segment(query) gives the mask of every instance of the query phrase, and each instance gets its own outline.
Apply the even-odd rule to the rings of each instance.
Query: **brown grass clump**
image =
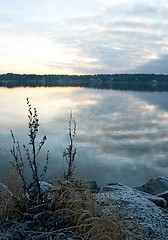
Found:
[[[75,226],[76,232],[80,233],[81,239],[88,240],[95,240],[99,239],[106,240],[115,240],[130,239],[129,232],[123,218],[121,218],[120,214],[116,212],[112,214],[107,210],[108,206],[110,209],[110,204],[106,206],[106,211],[104,211],[104,207],[97,204],[94,198],[94,195],[90,189],[89,184],[85,183],[80,188],[76,186],[76,184],[67,181],[59,184],[57,188],[57,198],[58,204],[53,205],[55,206],[54,212],[60,210],[64,217],[66,224],[66,228],[69,227]]]
[[[8,217],[14,214],[15,210],[15,203],[13,198],[10,192],[6,187],[5,185],[1,184],[0,185],[0,219],[3,219]]]
[[[3,200],[1,197],[1,205],[0,216],[7,219],[13,217],[20,222],[22,221],[22,216],[26,213],[33,216],[37,214],[41,214],[43,212],[49,216],[52,212],[52,218],[60,222],[52,230],[48,229],[46,232],[38,231],[38,228],[30,230],[29,233],[35,236],[41,236],[43,235],[50,236],[50,240],[63,239],[59,236],[71,236],[71,239],[92,240],[127,240],[131,239],[131,235],[129,233],[129,228],[128,223],[125,222],[123,217],[119,210],[112,210],[111,203],[109,199],[102,204],[98,203],[96,200],[97,193],[93,193],[90,188],[89,184],[83,182],[79,187],[78,182],[72,182],[67,181],[59,183],[56,187],[55,185],[48,194],[48,197],[45,202],[41,205],[35,205],[24,208],[22,204],[17,205],[16,199],[10,196],[4,196]],[[18,189],[14,188],[15,192],[15,196],[20,197]],[[12,191],[12,185],[16,185],[9,181],[9,186]],[[48,217],[47,221],[51,221]]]
[[[27,199],[25,195],[23,194],[21,184],[20,179],[17,173],[14,169],[8,168],[7,175],[6,183],[4,184],[0,183],[0,219],[8,219],[14,217],[19,217],[25,209],[24,209],[27,203]]]

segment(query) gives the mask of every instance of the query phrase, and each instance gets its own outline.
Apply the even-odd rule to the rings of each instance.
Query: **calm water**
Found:
[[[50,159],[48,175],[60,176],[63,168],[62,153],[63,148],[67,146],[68,142],[68,122],[70,108],[73,112],[74,118],[77,123],[77,132],[75,144],[77,148],[76,167],[76,175],[98,181],[98,185],[113,182],[121,182],[130,186],[136,186],[144,183],[150,179],[160,175],[168,176],[168,92],[144,92],[101,90],[69,87],[65,88],[58,87],[48,88],[43,87],[31,88],[15,88],[11,89],[0,87],[0,148],[4,148],[0,156],[0,167],[1,179],[4,179],[8,163],[11,159],[10,150],[12,143],[9,130],[13,130],[16,138],[22,143],[27,143],[27,114],[26,97],[29,97],[32,106],[37,108],[40,120],[39,139],[45,134],[47,135],[47,140],[40,159],[41,163],[43,162],[43,156],[46,150],[50,149]]]

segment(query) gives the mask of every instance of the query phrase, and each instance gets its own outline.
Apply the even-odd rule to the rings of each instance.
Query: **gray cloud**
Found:
[[[168,35],[167,30],[168,26],[167,19],[168,4],[165,0],[161,0],[160,4],[155,0],[151,2],[141,1],[130,1],[111,3],[108,1],[103,1],[103,5],[99,0],[96,6],[95,11],[93,2],[88,5],[88,11],[86,5],[75,1],[71,4],[67,1],[66,17],[63,13],[63,9],[60,9],[61,15],[59,18],[55,17],[53,9],[43,2],[39,9],[38,13],[36,8],[29,16],[27,11],[25,15],[18,13],[11,14],[9,20],[3,20],[7,25],[3,24],[3,31],[5,26],[9,31],[11,26],[16,23],[15,28],[18,33],[25,32],[32,33],[50,40],[57,46],[61,46],[67,54],[70,54],[75,59],[70,62],[65,62],[61,64],[58,62],[48,62],[45,65],[57,70],[58,67],[79,73],[106,73],[140,71],[151,72],[153,64],[158,67],[152,69],[165,73],[166,65],[163,60],[150,60],[155,58],[162,59],[162,56],[168,54]],[[46,13],[51,11],[50,16],[46,15],[39,15],[45,13],[46,6]],[[73,8],[76,6],[80,11],[76,11],[76,16]],[[53,8],[57,7],[53,0]],[[56,9],[57,16],[60,10]],[[59,5],[63,7],[63,2]],[[72,8],[73,16],[71,13]],[[84,9],[82,12],[82,6]]]
[[[142,65],[142,63],[148,61],[148,57],[162,53],[167,43],[164,43],[164,38],[161,36],[150,32],[145,34],[142,32],[118,30],[110,30],[107,29],[103,30],[93,30],[95,31],[82,30],[80,32],[75,32],[74,36],[70,37],[61,37],[61,43],[65,45],[67,49],[70,48],[74,49],[74,53],[76,51],[77,55],[80,55],[81,59],[80,65],[77,63],[73,62],[68,66],[76,71],[84,73],[99,73],[122,72],[127,70],[132,71],[133,66],[136,70],[138,67],[138,65]],[[85,61],[85,57],[90,59],[90,63]],[[93,58],[97,59],[97,62],[91,60]],[[58,40],[53,37],[53,42]]]
[[[151,1],[140,1],[136,0],[138,1],[126,1],[122,3],[118,2],[117,4],[117,2],[113,4],[109,4],[103,9],[102,13],[108,15],[114,14],[113,15],[114,17],[119,18],[124,18],[125,16],[129,19],[134,19],[132,18],[141,19],[149,19],[152,21],[158,19],[158,17],[163,19],[166,17],[167,19],[167,14],[168,4],[166,0],[161,0],[158,5],[158,1],[155,0]]]
[[[157,73],[168,74],[168,54],[164,55],[162,55],[157,59],[153,59],[144,64],[143,64],[136,68],[132,70],[132,72],[136,72],[151,73]]]
[[[69,20],[70,26],[67,22],[67,34],[62,34],[58,37],[52,36],[52,40],[56,42],[59,41],[67,48],[76,50],[76,57],[80,56],[81,59],[90,58],[90,63],[86,62],[85,60],[81,61],[82,65],[77,64],[73,62],[66,67],[82,73],[100,73],[123,72],[127,72],[136,71],[139,66],[143,66],[143,63],[151,61],[152,58],[158,57],[163,54],[168,46],[167,42],[168,36],[166,31],[168,25],[165,21],[161,22],[155,18],[154,15],[158,16],[162,15],[167,7],[157,6],[154,4],[142,4],[139,6],[136,1],[135,5],[130,3],[129,8],[126,4],[110,7],[108,6],[102,10],[96,13],[96,14],[73,18]],[[148,20],[146,20],[146,14],[149,13],[149,18],[152,13],[154,17]],[[97,59],[97,62],[92,62],[92,58]],[[161,73],[163,68],[159,68]],[[125,15],[120,16],[121,13]]]

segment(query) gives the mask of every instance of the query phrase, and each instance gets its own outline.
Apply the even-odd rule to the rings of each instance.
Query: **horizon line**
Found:
[[[6,73],[0,73],[0,75],[6,75],[10,74],[17,75],[30,75],[45,76],[49,76],[54,75],[52,76],[57,76],[61,75],[62,76],[88,76],[103,75],[168,75],[168,73],[142,73],[144,72],[140,73],[136,72],[138,73],[102,73],[86,74],[64,74],[66,73],[59,74],[55,73],[55,74],[48,73],[44,74],[28,73],[16,73],[8,72]]]

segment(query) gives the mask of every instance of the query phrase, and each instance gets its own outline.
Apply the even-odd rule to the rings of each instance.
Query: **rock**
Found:
[[[51,200],[51,196],[50,196],[52,191],[54,187],[54,185],[53,184],[42,181],[39,181],[41,193],[41,200],[43,200],[43,202],[49,202]],[[38,200],[38,193],[36,184],[34,182],[30,184],[28,188],[29,193],[27,197],[30,201],[31,199],[31,203],[36,203]]]
[[[118,214],[125,222],[126,229],[128,230],[132,237],[128,239],[142,239],[141,234],[143,231],[143,239],[154,240],[162,239],[163,240],[168,240],[168,219],[167,210],[159,207],[152,202],[159,199],[152,195],[148,194],[144,194],[144,193],[121,184],[114,183],[100,187],[100,193],[95,194],[95,198],[96,202],[101,206],[108,215],[110,214],[113,216],[116,212],[120,213]],[[165,206],[165,201],[160,199],[162,202],[163,206]]]
[[[163,209],[155,205],[158,200],[162,202],[158,204],[165,206],[165,200],[157,196],[154,196],[131,188],[120,183],[112,183],[100,187],[100,191],[92,194],[93,198],[96,202],[96,207],[98,205],[103,221],[106,212],[113,220],[120,224],[121,222],[121,227],[127,231],[130,240],[135,239],[142,239],[141,234],[143,231],[143,239],[154,240],[168,240],[168,213],[166,209]],[[50,203],[47,210],[47,205],[38,208],[32,209],[22,215],[22,218],[15,218],[0,222],[0,239],[6,240],[15,239],[23,239],[27,240],[31,239],[42,240],[47,240],[51,238],[50,233],[57,231],[56,235],[54,235],[54,239],[63,240],[73,240],[78,239],[75,233],[76,230],[71,229],[68,231],[66,227],[72,221],[67,214],[63,214],[61,210],[52,208]],[[67,198],[69,199],[69,195],[74,188],[74,193],[80,196],[81,191],[83,194],[83,186],[86,187],[84,191],[87,190],[88,182],[91,182],[86,180],[86,182],[80,181],[78,186],[73,183],[66,181],[61,183],[57,186],[44,182],[40,184],[46,196],[53,191],[56,195],[60,192],[67,194]],[[60,229],[64,229],[65,226],[65,231],[57,232]],[[96,190],[96,187],[92,188]],[[64,209],[64,202],[63,207]]]
[[[45,182],[43,181],[39,181],[40,187],[40,188],[43,193],[46,192],[50,191],[53,185],[50,183]],[[34,182],[30,184],[28,189],[30,193],[33,192],[37,191],[36,190],[36,185]]]
[[[154,203],[155,205],[160,207],[165,208],[167,207],[167,202],[163,197],[158,195],[159,196],[157,196],[150,194],[149,194],[145,192],[140,191],[135,189],[136,192],[137,190],[137,193],[141,194],[143,196]]]
[[[91,189],[91,190],[96,191],[98,190],[98,187],[96,181],[90,180],[89,179],[88,183]]]
[[[40,185],[41,191],[45,192],[46,191],[50,191],[53,186],[53,184],[42,181],[39,181]]]
[[[85,180],[79,180],[75,181],[75,185],[79,188],[87,188],[89,186],[92,191],[92,192],[96,192],[98,189],[98,187],[96,181],[84,179]]]
[[[141,186],[133,188],[143,192],[148,193],[147,189],[145,187]]]
[[[151,237],[152,237],[155,232],[154,228],[150,225],[152,224],[148,224],[147,226],[144,226],[143,231],[148,235]]]
[[[110,183],[110,184],[102,186],[99,188],[99,192],[102,193],[106,192],[117,191],[117,190],[120,191],[123,186],[124,188],[124,185],[120,183]]]
[[[168,202],[168,191],[166,191],[164,192],[159,194],[156,196],[160,197],[164,199]]]
[[[148,182],[140,187],[136,187],[136,189],[141,191],[149,193],[155,195],[157,195],[163,192],[168,191],[168,177],[157,177],[159,178],[152,179]]]
[[[167,204],[167,201],[161,197],[157,196],[155,196],[151,194],[137,190],[138,189],[132,189],[134,192],[135,193],[140,195],[151,201],[156,205],[163,208],[166,208]],[[117,191],[123,191],[123,189],[130,188],[120,183],[112,183],[101,187],[100,188],[100,193],[110,192]]]

